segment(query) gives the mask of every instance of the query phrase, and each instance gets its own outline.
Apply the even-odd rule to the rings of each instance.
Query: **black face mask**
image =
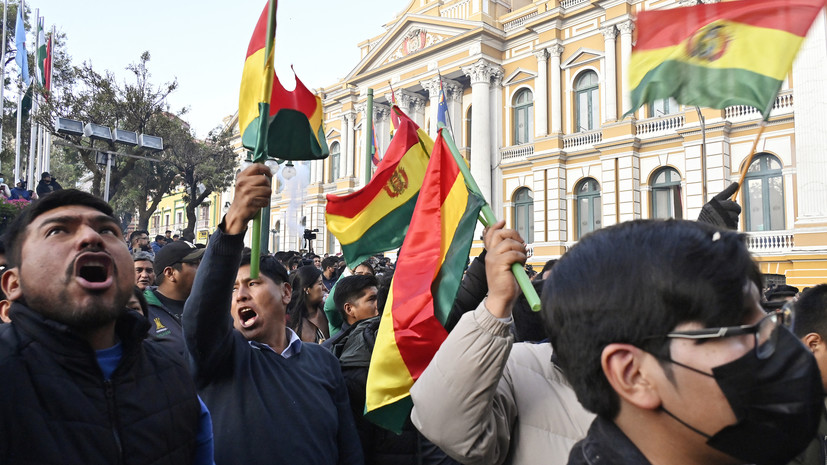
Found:
[[[813,357],[793,334],[787,328],[778,328],[777,343],[774,354],[765,359],[759,359],[754,349],[738,359],[712,369],[713,376],[677,362],[671,362],[706,376],[714,377],[736,416],[737,422],[710,436],[698,430],[664,409],[666,413],[694,431],[706,437],[708,445],[744,462],[759,465],[784,465],[797,456],[815,437],[823,408],[824,394],[819,370]]]

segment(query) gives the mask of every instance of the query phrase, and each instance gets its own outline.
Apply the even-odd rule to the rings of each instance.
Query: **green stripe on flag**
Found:
[[[342,252],[348,266],[352,269],[375,254],[387,251],[386,244],[397,243],[401,245],[407,232],[419,193],[417,193],[406,202],[392,211],[374,224],[355,242],[348,244],[342,244]]]
[[[749,105],[759,110],[766,120],[774,103],[774,97],[782,86],[782,81],[750,71],[735,68],[719,69],[709,68],[675,60],[667,60],[646,74],[638,86],[631,91],[632,109],[637,109],[645,103],[671,97],[685,105],[692,105],[720,109],[736,105]]]
[[[431,291],[434,298],[434,314],[444,327],[455,300],[469,256],[478,215],[485,202],[483,198],[469,191],[466,208],[457,226],[455,235],[452,239],[444,260],[431,286]]]

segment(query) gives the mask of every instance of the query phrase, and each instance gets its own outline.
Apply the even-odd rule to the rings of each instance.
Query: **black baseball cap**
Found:
[[[199,261],[204,253],[205,249],[197,247],[191,243],[186,241],[176,241],[164,246],[156,253],[154,262],[156,274],[161,274],[165,268],[173,265],[177,263],[189,263]]]

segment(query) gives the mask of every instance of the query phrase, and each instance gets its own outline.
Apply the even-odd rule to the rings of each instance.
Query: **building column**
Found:
[[[459,145],[462,138],[462,123],[463,119],[462,104],[463,86],[457,82],[443,79],[443,85],[448,111],[448,120],[447,122],[450,126],[456,144]]]
[[[418,95],[411,98],[410,105],[411,110],[412,114],[411,116],[415,123],[421,128],[425,126],[425,112],[426,100]],[[437,121],[432,121],[431,124],[435,126]]]
[[[349,112],[345,116],[347,123],[347,139],[346,154],[340,164],[342,168],[342,177],[353,176],[355,153],[355,137],[354,133],[356,116],[353,112]]]
[[[617,29],[613,26],[607,26],[600,29],[604,36],[604,47],[605,51],[604,60],[604,79],[605,105],[603,122],[617,121],[617,88],[616,81],[617,77],[616,66],[616,55],[615,40],[617,33]]]
[[[492,77],[498,72],[502,73],[502,68],[484,59],[480,59],[475,63],[461,69],[470,78],[472,89],[472,133],[471,172],[478,185],[483,196],[490,204],[491,198],[492,176],[491,163],[492,159],[490,94]]]
[[[797,230],[822,227],[827,221],[827,160],[824,155],[824,148],[827,144],[827,135],[823,127],[823,116],[827,111],[827,90],[817,77],[827,75],[827,50],[824,45],[827,34],[824,9],[818,13],[805,39],[793,66],[793,75],[797,77],[793,90],[793,102],[795,114],[795,144],[797,187],[797,218],[786,218],[787,226],[790,230],[794,220]],[[788,196],[784,202],[794,201]]]
[[[389,144],[389,128],[390,106],[379,104],[374,104],[374,126],[376,130],[375,137],[377,149],[383,158]]]
[[[342,128],[341,145],[339,163],[338,171],[340,179],[346,176],[346,163],[350,155],[351,129],[351,114],[348,112],[343,114],[342,119]]]
[[[548,133],[548,98],[547,94],[548,86],[548,73],[547,69],[548,53],[545,49],[533,53],[537,60],[538,75],[536,81],[535,89],[534,110],[535,116],[534,120],[535,126],[535,137],[545,137]]]
[[[551,123],[551,134],[562,134],[562,92],[560,71],[561,69],[561,57],[564,47],[558,43],[546,49],[549,51],[551,59],[550,70],[551,84],[550,88],[551,96],[551,111],[550,115]]]
[[[426,80],[419,82],[428,93],[429,97],[431,125],[429,129],[429,135],[435,139],[436,137],[438,114],[438,108],[440,88],[439,77],[436,77]]]
[[[621,54],[621,64],[622,114],[624,115],[631,109],[631,100],[630,95],[628,67],[632,51],[632,33],[635,27],[633,21],[629,20],[616,25],[620,32]]]

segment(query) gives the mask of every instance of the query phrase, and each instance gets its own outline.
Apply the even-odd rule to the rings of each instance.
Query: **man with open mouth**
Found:
[[[233,203],[208,244],[184,310],[183,329],[199,392],[213,415],[215,427],[215,460],[217,465],[292,463],[307,465],[364,464],[359,438],[350,409],[346,387],[337,359],[318,344],[305,344],[285,323],[285,310],[292,296],[286,269],[272,256],[261,256],[259,277],[251,277],[248,255],[242,262],[243,242],[248,223],[262,207],[269,204],[271,193],[271,171],[264,164],[253,164],[237,177]]]
[[[202,464],[211,462],[212,442],[208,413],[199,402],[184,359],[145,339],[149,325],[145,318],[125,308],[135,284],[133,262],[122,238],[122,231],[110,205],[98,198],[77,190],[59,190],[31,204],[11,223],[5,237],[9,267],[0,280],[11,305],[10,323],[0,326],[0,464],[46,463],[128,464]]]

